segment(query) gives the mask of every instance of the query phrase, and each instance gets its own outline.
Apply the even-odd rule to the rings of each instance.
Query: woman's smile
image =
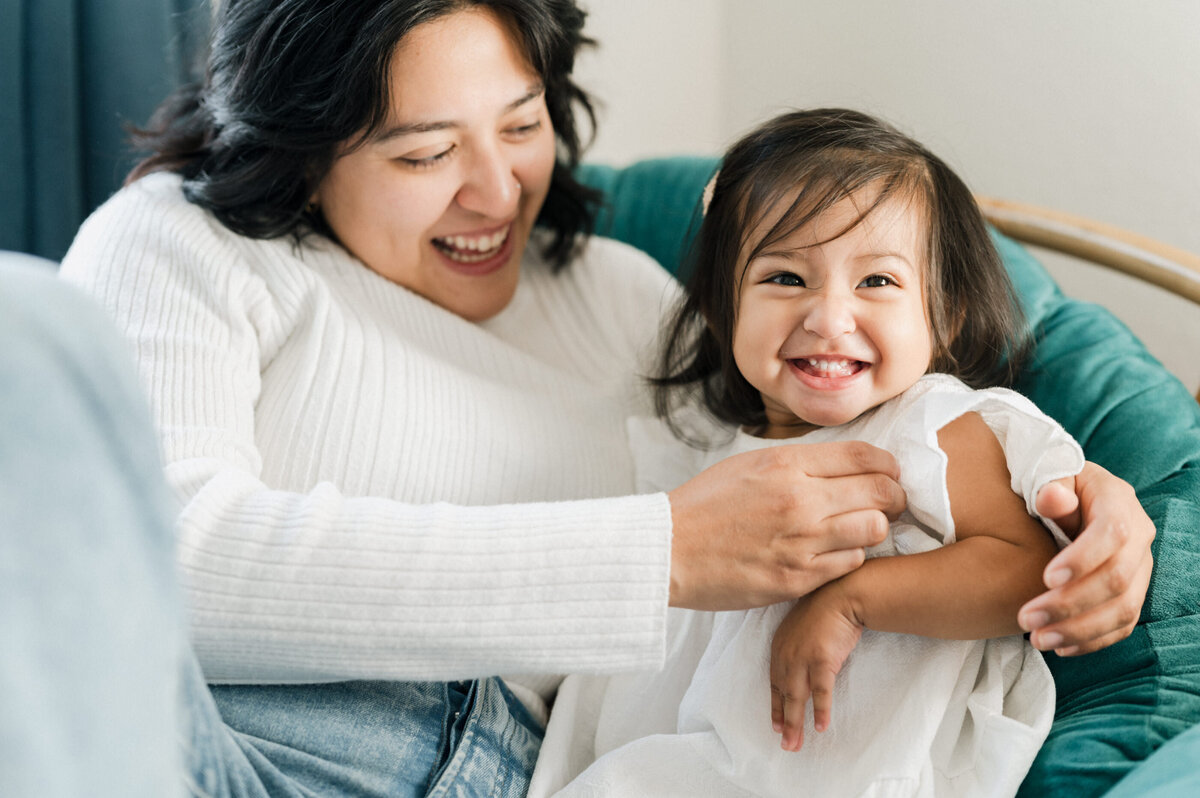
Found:
[[[485,259],[494,255],[507,240],[512,226],[510,222],[495,232],[482,234],[445,236],[433,239],[434,245],[446,255],[459,262],[470,262]]]
[[[508,223],[496,231],[482,234],[445,236],[432,239],[432,244],[451,270],[466,275],[482,276],[498,270],[509,261],[513,253],[512,223]]]

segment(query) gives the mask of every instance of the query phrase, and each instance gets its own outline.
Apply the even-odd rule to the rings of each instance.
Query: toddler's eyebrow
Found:
[[[862,256],[862,259],[867,259],[874,260],[888,258],[898,259],[911,266],[913,265],[905,254],[897,251],[886,250],[884,251],[867,253]]]
[[[765,249],[753,255],[753,260],[768,258],[784,259],[793,261],[802,259],[801,253],[804,248],[792,247],[787,248],[771,249]]]

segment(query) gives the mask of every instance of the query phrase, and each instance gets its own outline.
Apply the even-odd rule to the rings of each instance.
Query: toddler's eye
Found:
[[[879,274],[877,275],[872,275],[866,278],[860,283],[860,287],[873,288],[884,287],[890,285],[895,285],[895,280],[885,275]]]
[[[766,282],[789,287],[803,287],[804,283],[803,279],[792,273],[778,273],[768,278]]]

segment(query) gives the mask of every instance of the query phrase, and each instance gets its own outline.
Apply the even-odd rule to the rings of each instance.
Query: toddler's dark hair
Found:
[[[926,221],[926,302],[932,330],[933,355],[929,371],[954,375],[973,388],[1012,384],[1029,347],[1028,333],[1019,301],[971,192],[946,164],[920,144],[878,119],[845,108],[789,112],[769,121],[736,143],[724,157],[708,208],[690,256],[691,270],[685,299],[671,321],[655,384],[657,410],[685,440],[689,437],[672,419],[673,411],[688,400],[698,399],[716,419],[739,426],[758,427],[766,422],[761,396],[738,371],[732,355],[737,289],[745,267],[758,254],[788,237],[842,200],[868,188],[874,201],[847,227],[832,238],[843,235],[892,198],[910,202]],[[747,238],[775,214],[779,217],[756,241]]]

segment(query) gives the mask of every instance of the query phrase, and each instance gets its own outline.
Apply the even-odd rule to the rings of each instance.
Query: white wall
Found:
[[[1200,254],[1200,3],[1193,0],[1007,0],[1000,2],[857,0],[584,0],[590,11],[589,28],[603,46],[580,65],[580,81],[608,101],[592,159],[619,163],[662,153],[717,152],[745,129],[786,107],[845,105],[881,115],[922,140],[954,166],[976,191],[1079,213]],[[1069,293],[1110,306],[1193,391],[1200,382],[1200,307],[1180,300],[1159,305],[1156,289],[1140,290],[1121,277],[1048,258],[1049,266]]]
[[[589,11],[586,32],[600,43],[598,48],[584,52],[575,70],[578,81],[600,101],[597,111],[599,134],[589,155],[592,160],[622,164],[637,158],[692,152],[719,152],[726,125],[727,110],[720,94],[727,66],[723,63],[725,1],[721,0],[580,0]]]

